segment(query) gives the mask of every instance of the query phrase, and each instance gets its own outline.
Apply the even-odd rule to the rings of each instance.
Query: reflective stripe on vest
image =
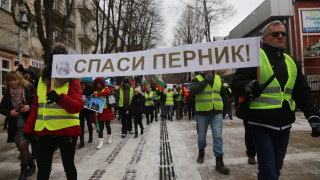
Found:
[[[107,103],[108,105],[107,100],[107,96],[100,96],[100,98],[102,98],[106,100],[103,108],[108,108]],[[99,92],[101,92],[105,91],[108,87],[106,87]],[[94,91],[94,94],[98,93],[98,91]]]
[[[119,92],[120,90],[119,94],[119,98],[118,107],[123,107],[124,103],[124,99],[123,88],[119,88]],[[131,103],[132,99],[134,95],[134,91],[133,87],[130,87],[130,93],[129,97],[130,95],[129,106]]]
[[[69,113],[59,105],[54,103],[55,104],[47,104],[46,95],[47,89],[47,85],[42,81],[42,77],[40,77],[37,89],[38,101],[38,113],[37,118],[34,129],[36,131],[41,131],[45,128],[51,131],[62,129],[69,127],[75,126],[80,124],[79,117],[79,113],[71,114]],[[69,89],[69,83],[67,83],[63,86],[58,88],[56,87],[53,89],[55,90],[57,94],[67,94]]]
[[[166,92],[166,100],[165,105],[174,105],[173,98],[173,92],[172,91],[170,92]]]
[[[150,90],[149,95],[146,91],[144,94],[145,98],[145,106],[151,106],[149,105],[154,104],[154,101],[152,100],[151,99],[153,96],[153,92],[151,91]],[[149,99],[150,97],[150,100],[147,99]]]
[[[196,105],[196,111],[210,111],[214,109],[215,110],[223,110],[223,103],[222,99],[220,95],[220,91],[222,83],[221,80],[220,76],[216,75],[214,77],[214,83],[212,89],[211,86],[208,84],[206,85],[202,92],[196,95],[196,101],[195,99]],[[201,76],[203,75],[197,75],[196,77],[200,83],[202,81],[205,79]]]
[[[283,101],[285,100],[289,103],[290,107],[291,110],[294,111],[296,106],[295,102],[292,98],[292,90],[294,86],[296,80],[297,74],[297,69],[296,65],[294,61],[289,55],[285,54],[284,53],[285,59],[285,61],[288,72],[288,79],[283,92],[281,91],[281,87],[276,77],[265,89],[262,93],[260,97],[256,98],[252,101],[250,105],[250,109],[268,109],[281,108],[282,106]],[[266,82],[274,73],[274,72],[265,53],[261,48],[260,50],[260,72],[261,82]]]

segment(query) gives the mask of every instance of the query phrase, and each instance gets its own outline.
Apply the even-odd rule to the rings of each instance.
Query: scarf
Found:
[[[25,98],[25,89],[21,84],[18,88],[14,89],[10,88],[10,92],[11,98],[12,101],[19,105],[23,104],[25,101],[26,103]]]

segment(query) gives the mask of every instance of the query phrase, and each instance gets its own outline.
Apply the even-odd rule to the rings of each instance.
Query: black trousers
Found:
[[[142,114],[135,114],[134,117],[134,125],[135,131],[138,131],[138,124],[141,130],[142,129],[144,128],[142,122]]]
[[[248,157],[254,157],[256,155],[256,151],[253,141],[252,136],[249,129],[249,125],[247,121],[243,120],[243,122],[245,130],[245,139],[246,153]]]
[[[103,134],[104,126],[106,126],[107,132],[108,136],[109,135],[111,134],[111,130],[110,121],[101,121],[97,122],[99,123],[99,130],[98,135],[99,133],[99,138],[103,138]]]
[[[39,139],[37,149],[37,157],[38,155],[37,162],[38,171],[37,178],[39,180],[49,180],[50,175],[52,167],[52,160],[53,156],[56,146],[58,146],[60,150],[61,154],[62,161],[66,175],[67,179],[70,180],[76,180],[77,178],[77,171],[74,162],[74,158],[77,140],[78,136],[40,136]]]
[[[88,128],[89,133],[89,137],[92,137],[93,128],[92,125],[92,121],[90,119],[90,112],[86,111],[81,111],[79,115],[80,125],[82,132],[80,138],[80,142],[83,142],[84,140],[84,136],[85,120]]]
[[[127,134],[128,131],[132,131],[132,118],[130,112],[127,114],[128,113],[126,112],[130,110],[122,107],[120,109],[119,107],[119,112],[121,116],[122,128],[122,134]]]
[[[145,106],[146,115],[147,125],[149,125],[149,123],[152,123],[154,118],[154,106]]]

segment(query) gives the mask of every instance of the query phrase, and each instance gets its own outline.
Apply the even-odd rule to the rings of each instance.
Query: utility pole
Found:
[[[22,62],[22,57],[23,51],[22,47],[23,35],[23,30],[21,26],[27,26],[29,24],[27,15],[25,10],[24,9],[24,5],[25,5],[23,0],[19,0],[18,2],[19,12],[18,20],[20,25],[18,31],[18,61],[20,65]]]

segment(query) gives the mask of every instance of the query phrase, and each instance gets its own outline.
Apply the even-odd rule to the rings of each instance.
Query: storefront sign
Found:
[[[56,78],[93,77],[104,77],[127,76],[137,75],[160,74],[166,74],[210,70],[225,69],[260,66],[260,56],[259,49],[260,37],[252,37],[248,38],[216,41],[206,43],[192,44],[167,48],[133,52],[110,54],[88,54],[66,55],[54,55],[52,68],[52,77]]]
[[[44,66],[44,62],[42,62],[32,59],[30,59],[30,64],[29,65],[33,67],[39,68],[43,68]]]
[[[320,32],[320,9],[318,10],[309,10],[301,11],[302,13],[303,28],[303,32]]]

